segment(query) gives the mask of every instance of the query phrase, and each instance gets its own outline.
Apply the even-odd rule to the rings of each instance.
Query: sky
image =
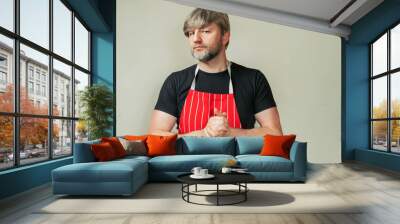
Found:
[[[373,74],[376,75],[387,71],[387,35],[385,34],[373,44]],[[400,67],[400,25],[398,25],[391,30],[391,69],[395,68]],[[381,101],[385,100],[387,97],[387,81],[386,77],[382,77],[374,80],[373,83],[373,106],[375,107],[379,105]],[[396,99],[400,100],[400,72],[392,75],[391,84],[391,91],[392,99]]]
[[[20,11],[21,17],[20,26],[20,35],[48,49],[49,39],[49,14],[47,13],[49,9],[48,0],[20,0]],[[71,21],[71,12],[58,0],[53,0],[54,34],[54,46],[53,48],[56,53],[71,60],[71,32],[72,28]],[[75,55],[76,63],[87,69],[88,67],[88,33],[81,23],[77,19],[75,22],[76,30],[75,34],[76,46],[76,50]],[[0,25],[12,31],[13,29],[13,0],[0,0]],[[28,47],[20,46],[26,55],[39,61],[45,64],[48,64],[48,57]],[[4,36],[0,36],[0,41],[5,40]]]

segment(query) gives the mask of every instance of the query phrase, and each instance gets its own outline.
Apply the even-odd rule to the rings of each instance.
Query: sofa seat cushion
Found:
[[[105,162],[100,162],[80,163],[72,164],[57,168],[52,173],[53,177],[53,181],[62,182],[131,182],[133,176],[142,176],[147,179],[147,163],[139,159],[125,159]]]
[[[126,156],[126,157],[115,160],[112,162],[119,161],[124,161],[129,162],[137,160],[140,161],[146,162],[151,158],[147,156],[146,156],[130,155],[128,156]]]
[[[247,168],[249,172],[292,172],[293,170],[293,163],[289,160],[282,157],[272,156],[263,156],[251,154],[247,155],[240,155],[236,156],[236,158],[239,163],[240,167],[245,168]]]
[[[169,172],[190,172],[193,167],[200,167],[205,168],[210,170],[208,171],[214,172],[218,171],[226,164],[229,159],[235,159],[232,155],[212,154],[205,154],[203,155],[181,155],[165,156],[161,156],[155,157],[149,160],[149,170],[152,172],[158,171]]]

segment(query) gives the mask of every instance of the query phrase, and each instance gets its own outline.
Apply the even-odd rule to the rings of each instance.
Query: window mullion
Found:
[[[20,99],[20,42],[18,38],[15,38],[14,41],[14,70],[13,68],[14,74],[14,114],[20,114],[20,107],[19,103]],[[14,116],[14,136],[13,134],[14,142],[14,166],[19,166],[20,162],[20,155],[19,151],[20,147],[20,119],[18,116]],[[14,30],[18,36],[20,32],[20,0],[14,0]]]
[[[52,159],[53,157],[53,117],[52,119],[53,113],[53,56],[49,54],[49,61],[48,82],[49,84],[48,89],[49,93],[48,95],[49,99],[48,104],[49,102],[49,108],[48,112],[50,117],[49,116],[48,125],[48,145],[49,159]],[[49,48],[50,52],[53,52],[53,0],[49,0]]]
[[[387,99],[387,117],[390,118],[391,118],[391,76],[392,76],[390,72],[387,76]],[[387,71],[390,71],[390,64],[391,59],[390,56],[391,48],[390,41],[391,39],[390,34],[391,36],[390,28],[387,34]],[[388,119],[387,126],[387,133],[388,139],[387,137],[388,143],[388,152],[391,152],[391,122],[393,121],[389,120]]]
[[[72,48],[71,51],[71,56],[72,61],[71,72],[71,90],[72,92],[71,97],[72,99],[71,104],[72,102],[71,109],[71,117],[75,118],[75,19],[74,21],[75,16],[75,12],[73,10],[71,16],[72,29],[71,36],[72,34],[71,43]],[[74,120],[70,123],[72,123],[71,141],[71,145],[72,155],[74,154],[75,132],[76,121]]]
[[[372,43],[369,48],[370,50],[369,60],[370,62],[369,81],[369,85],[370,89],[369,94],[369,116],[370,120],[369,125],[369,129],[370,133],[369,138],[370,149],[373,149],[373,120],[372,122],[373,116],[373,78],[372,80],[373,72],[373,47]]]

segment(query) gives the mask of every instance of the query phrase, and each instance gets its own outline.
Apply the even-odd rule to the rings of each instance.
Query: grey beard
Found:
[[[206,51],[203,53],[195,55],[193,48],[191,51],[192,56],[196,59],[202,62],[206,62],[211,60],[217,56],[221,49],[221,45],[218,45],[214,51]]]
[[[218,55],[218,52],[210,52],[208,51],[202,54],[195,54],[193,50],[192,49],[192,53],[191,51],[193,57],[198,60],[202,62],[206,62],[213,59],[214,58]]]

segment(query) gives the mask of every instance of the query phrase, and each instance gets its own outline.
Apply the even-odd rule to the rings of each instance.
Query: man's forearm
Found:
[[[266,127],[261,127],[259,128],[247,129],[243,129],[231,128],[230,136],[236,137],[237,136],[263,136],[267,134],[274,135],[282,135],[282,131],[278,130],[276,130]]]

